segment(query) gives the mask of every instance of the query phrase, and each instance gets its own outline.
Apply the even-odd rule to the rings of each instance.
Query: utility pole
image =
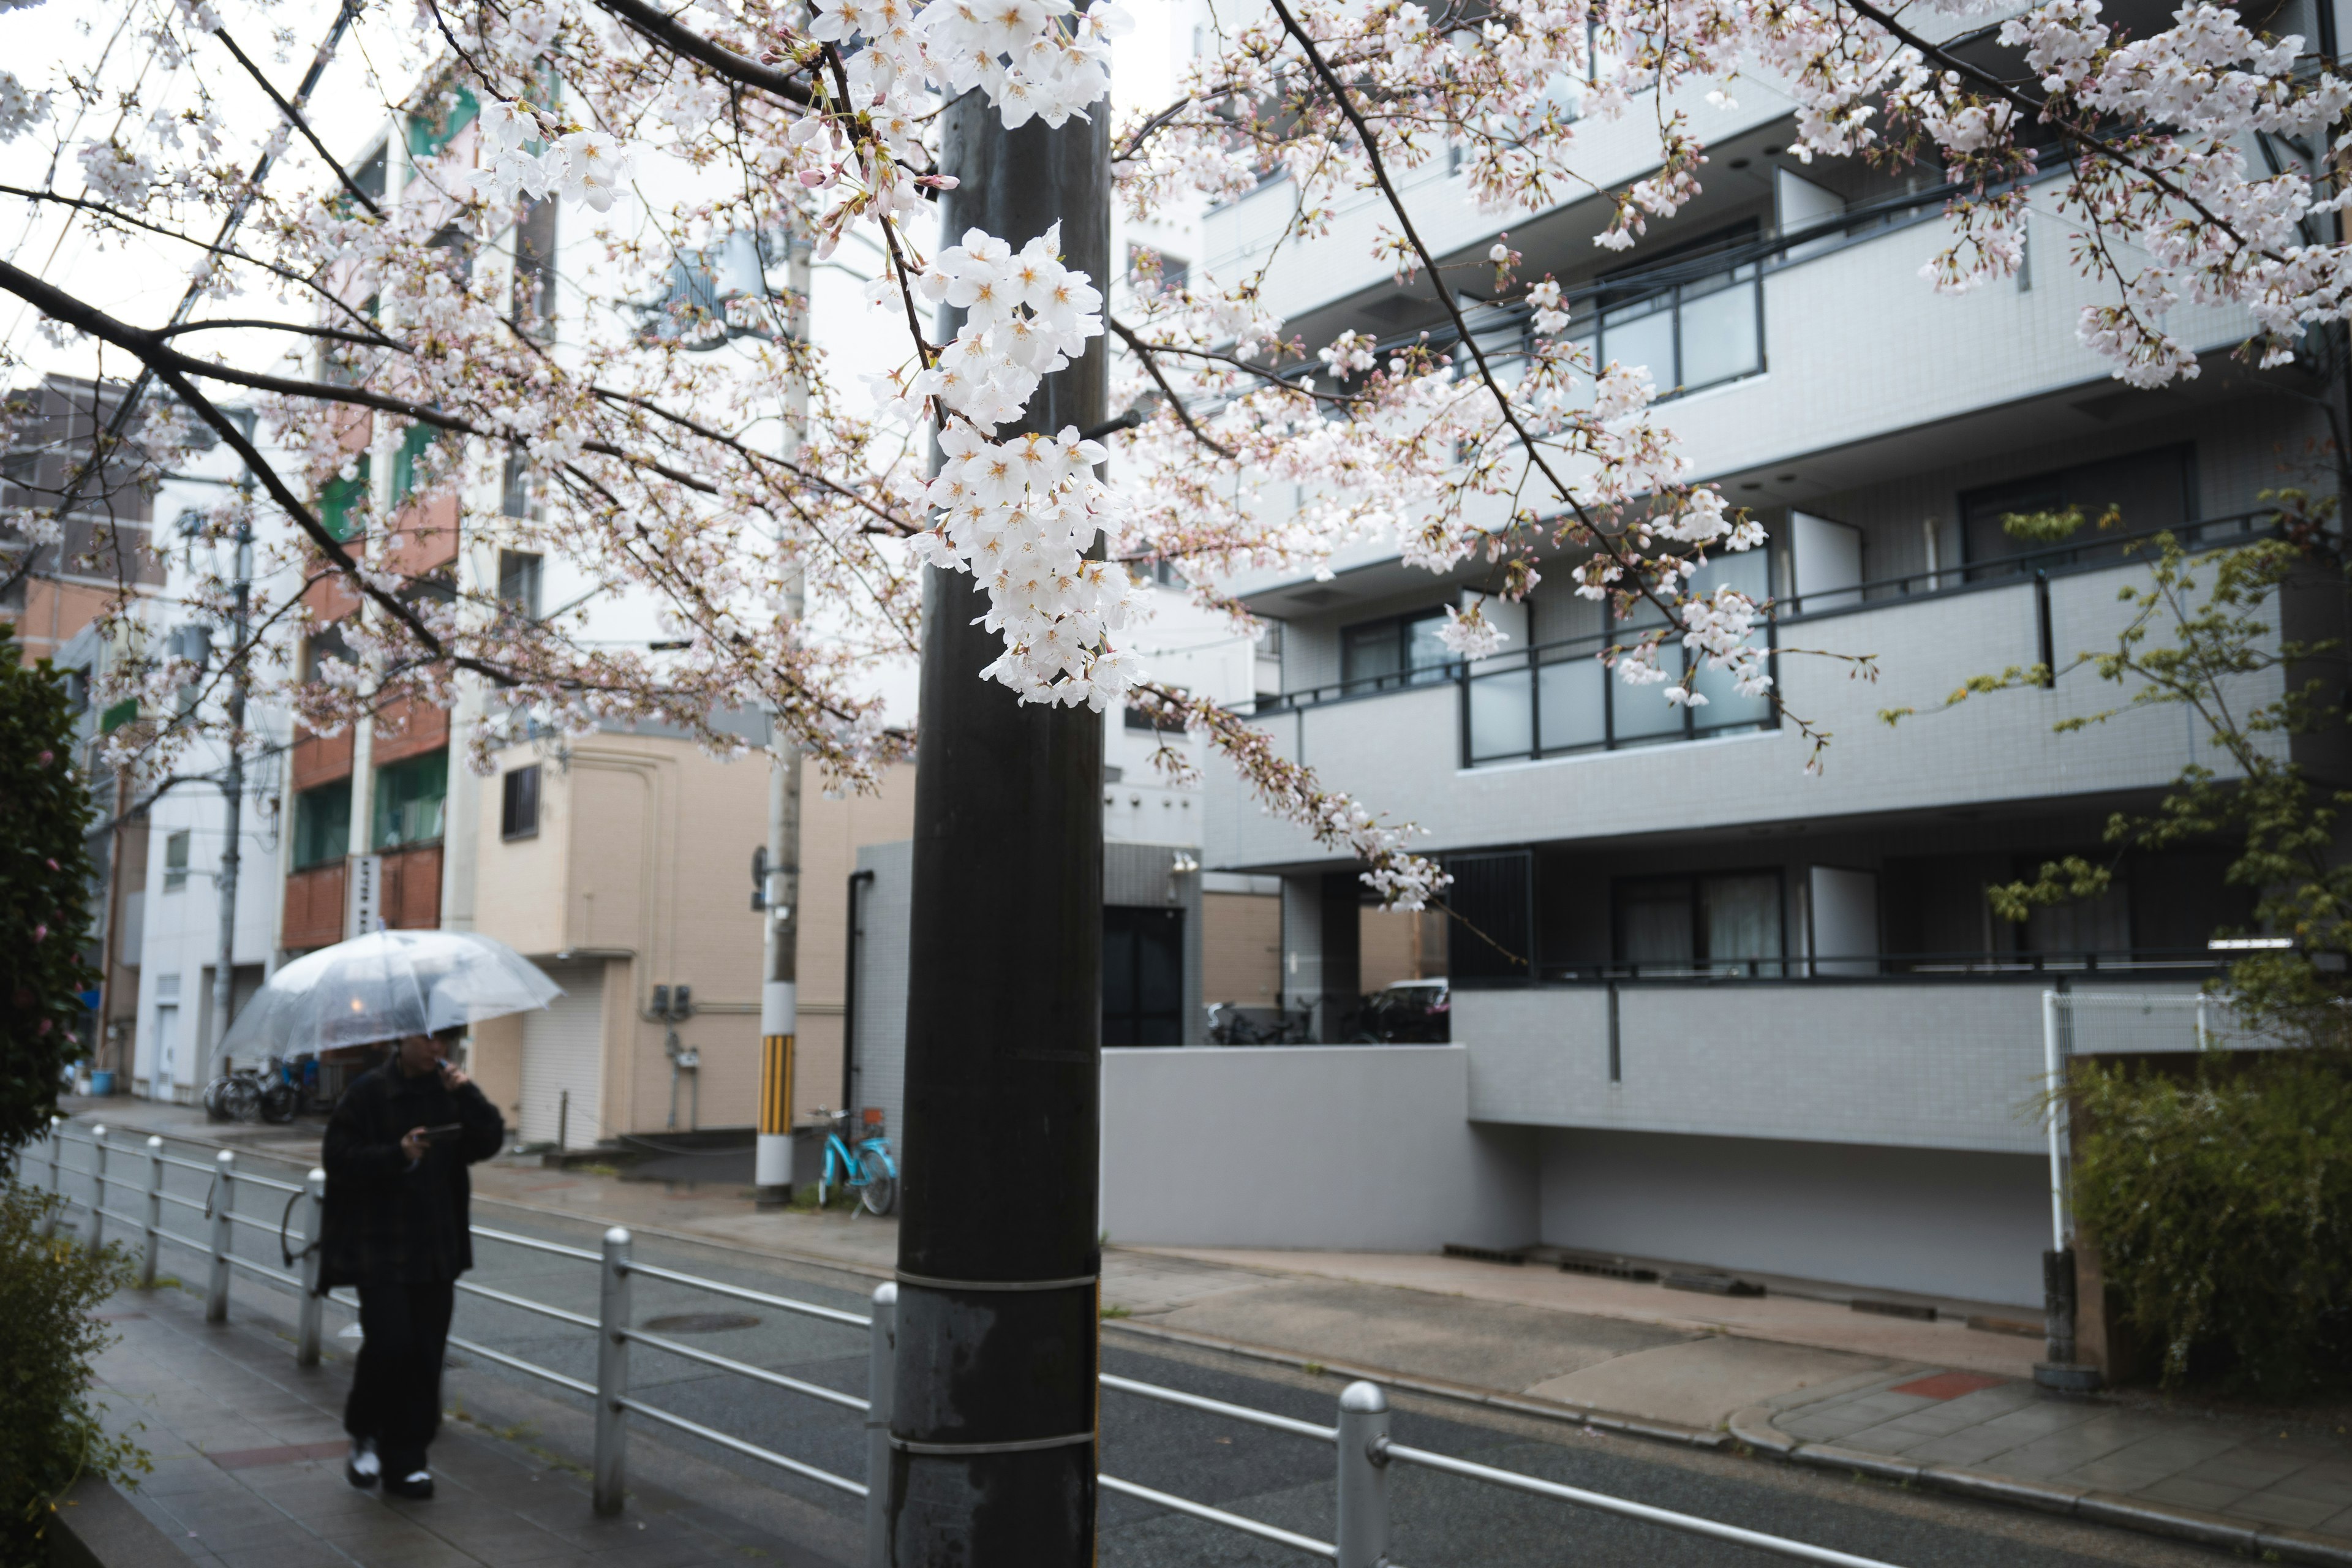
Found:
[[[771,783],[763,897],[765,906],[764,980],[761,994],[762,1065],[755,1163],[758,1207],[774,1209],[789,1203],[792,1193],[792,1131],[796,1073],[796,1001],[800,826],[803,761],[798,744],[785,742],[771,716]],[[805,353],[808,342],[811,249],[787,210],[785,336],[793,353]],[[796,457],[804,440],[809,398],[805,367],[796,364],[787,382],[783,448],[786,458]],[[797,563],[785,563],[785,615],[796,637],[804,608],[803,575]]]
[[[253,546],[248,472],[239,489],[246,493],[236,541],[234,605],[228,656],[235,663],[227,701],[227,756],[223,783],[225,801],[224,845],[215,877],[219,921],[217,952],[211,1004],[215,1023],[212,1037],[215,1052],[226,1039],[233,1019],[237,897],[241,861],[241,813],[245,779],[243,740],[252,668],[247,649]]]
[[[1025,704],[978,673],[1002,651],[997,635],[974,623],[987,601],[971,575],[927,570],[907,1022],[903,1186],[888,1509],[892,1568],[1084,1568],[1095,1559],[1099,1244],[1097,1233],[1102,719],[1088,709]],[[948,237],[976,226],[1018,247],[1059,220],[1066,263],[1108,287],[1108,115],[1009,131],[977,90],[948,108],[942,168],[960,183],[940,203]],[[1023,432],[1097,427],[1107,403],[1107,352],[1097,338],[1080,360],[1046,380],[1024,413]],[[943,311],[940,332],[951,332],[959,315]]]

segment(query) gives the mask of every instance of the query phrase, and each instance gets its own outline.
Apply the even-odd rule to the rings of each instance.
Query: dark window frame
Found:
[[[501,840],[515,841],[537,837],[540,831],[542,779],[541,763],[534,763],[506,771],[501,779]]]
[[[1402,612],[1340,626],[1340,683],[1343,689],[1377,690],[1437,684],[1448,679],[1455,660],[1450,650],[1438,664],[1415,667],[1412,662],[1413,626],[1445,619],[1445,606],[1441,605],[1422,609]],[[1353,650],[1350,640],[1356,634],[1384,633],[1393,638],[1394,669],[1359,674],[1351,669]]]

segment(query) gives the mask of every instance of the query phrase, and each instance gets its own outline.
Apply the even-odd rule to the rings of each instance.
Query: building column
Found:
[[[1283,954],[1282,1006],[1288,1015],[1308,1014],[1308,1038],[1318,1043],[1343,1043],[1345,1029],[1360,998],[1360,879],[1353,869],[1286,876],[1282,879]]]

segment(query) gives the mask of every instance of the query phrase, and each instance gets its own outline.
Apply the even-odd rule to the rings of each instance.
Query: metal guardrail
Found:
[[[477,1237],[598,1265],[600,1306],[593,1317],[464,1280],[457,1288],[467,1294],[590,1331],[596,1336],[597,1369],[593,1384],[453,1333],[446,1342],[465,1352],[588,1398],[595,1408],[592,1497],[597,1512],[619,1512],[625,1492],[629,1415],[650,1420],[814,1483],[865,1500],[868,1564],[886,1566],[898,1286],[887,1281],[874,1289],[870,1315],[858,1314],[635,1261],[628,1231],[611,1227],[596,1252],[476,1226]],[[210,1256],[205,1318],[226,1320],[231,1276],[238,1269],[299,1291],[296,1361],[306,1367],[319,1363],[323,1306],[357,1313],[360,1302],[347,1291],[320,1291],[319,1250],[326,1176],[315,1168],[299,1185],[241,1173],[233,1152],[221,1151],[209,1164],[166,1156],[160,1135],[144,1139],[143,1219],[106,1208],[107,1187],[132,1184],[109,1168],[109,1153],[131,1152],[97,1124],[85,1135],[58,1119],[46,1141],[49,1191],[90,1215],[90,1244],[102,1246],[106,1218],[131,1226],[143,1240],[142,1283],[153,1285],[157,1247],[165,1242]],[[1352,1382],[1338,1397],[1336,1425],[1329,1426],[1113,1374],[1099,1374],[1101,1388],[1335,1446],[1337,1456],[1334,1541],[1327,1542],[1110,1475],[1097,1476],[1103,1489],[1349,1568],[1391,1568],[1389,1471],[1397,1465],[1412,1466],[1832,1568],[1892,1568],[1886,1563],[1392,1442],[1386,1393],[1371,1382]],[[866,1480],[833,1473],[647,1403],[630,1392],[629,1351],[635,1344],[863,1415],[867,1442]],[[653,1334],[633,1324],[632,1284],[640,1277],[866,1331],[869,1387],[864,1399]],[[234,1223],[278,1228],[232,1210],[240,1183],[302,1196],[299,1275],[234,1255]],[[212,1224],[209,1242],[176,1234],[160,1224],[165,1200],[205,1210]],[[167,1165],[209,1175],[213,1186],[205,1205],[162,1190]],[[94,1180],[93,1202],[64,1193],[68,1173]],[[65,1165],[62,1152],[69,1142],[92,1150],[89,1167]]]

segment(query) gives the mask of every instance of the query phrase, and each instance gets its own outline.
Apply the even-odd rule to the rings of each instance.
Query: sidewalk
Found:
[[[1933,1487],[2292,1561],[2352,1566],[2352,1436],[2315,1417],[2281,1426],[2173,1408],[2143,1393],[2055,1399],[2030,1382],[2040,1341],[1968,1326],[1858,1312],[1841,1302],[1782,1295],[1718,1297],[1558,1270],[1426,1255],[1306,1253],[1110,1247],[1104,1257],[1105,1331],[1218,1348],[1295,1366],[1372,1376],[1400,1386],[1716,1448],[1738,1445],[1794,1462]],[[477,1199],[888,1278],[896,1259],[896,1223],[862,1215],[761,1212],[731,1184],[626,1181],[582,1170],[547,1171],[532,1161],[477,1167]],[[237,1147],[305,1163],[316,1158],[316,1130],[205,1128],[200,1112],[115,1100],[103,1103],[114,1122],[201,1137],[229,1131]]]
[[[340,1415],[350,1364],[331,1358],[317,1369],[299,1369],[265,1319],[205,1324],[200,1300],[179,1289],[121,1292],[100,1315],[121,1335],[95,1367],[110,1430],[132,1426],[154,1468],[126,1500],[187,1562],[226,1568],[711,1568],[761,1561],[804,1568],[827,1561],[781,1537],[634,1478],[625,1513],[597,1519],[576,1468],[453,1422],[434,1444],[437,1497],[414,1504],[351,1487],[342,1473],[347,1446]],[[160,1542],[128,1559],[146,1563],[163,1555]]]

